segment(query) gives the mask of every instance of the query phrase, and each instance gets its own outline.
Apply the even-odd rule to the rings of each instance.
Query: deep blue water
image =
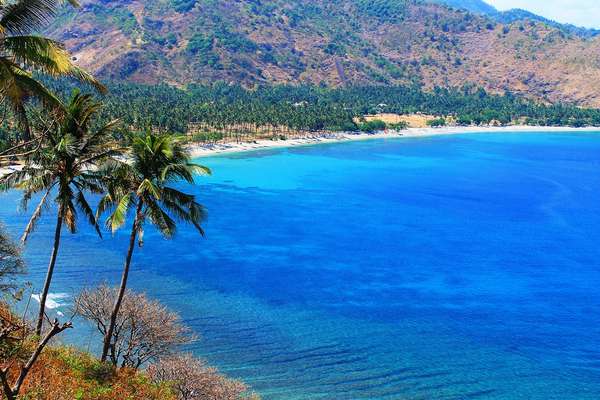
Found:
[[[144,249],[135,252],[131,286],[146,291],[180,312],[202,338],[192,349],[225,371],[248,382],[267,399],[600,399],[600,133],[578,134],[472,134],[419,139],[382,140],[264,151],[201,160],[215,171],[212,178],[200,178],[196,191],[211,213],[205,240],[183,226],[175,240],[167,241],[151,230],[146,233]],[[66,234],[52,292],[73,294],[82,286],[106,280],[117,282],[126,246],[126,231],[100,242],[87,227],[74,237]],[[53,219],[50,210],[26,251],[31,281],[40,286],[48,257]],[[18,192],[3,194],[0,217],[15,234],[25,226],[26,215],[16,213]],[[84,330],[74,330],[72,340],[85,344],[92,340]]]

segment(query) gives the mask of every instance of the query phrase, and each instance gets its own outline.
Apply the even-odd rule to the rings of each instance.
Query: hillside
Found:
[[[343,84],[397,84],[420,83],[426,88],[437,86],[461,86],[468,82],[494,92],[510,91],[550,101],[567,101],[589,106],[600,106],[600,38],[589,39],[567,34],[562,30],[536,21],[518,22],[502,25],[486,17],[440,5],[410,0],[199,0],[85,0],[79,12],[66,11],[60,15],[51,33],[66,43],[80,63],[103,78],[144,83],[164,82],[176,85],[221,80],[249,85],[256,83],[307,83],[337,86]]]

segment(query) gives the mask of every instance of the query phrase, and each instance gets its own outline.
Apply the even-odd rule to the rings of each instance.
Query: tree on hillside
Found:
[[[100,235],[100,230],[93,211],[86,198],[86,193],[103,193],[96,168],[108,158],[118,154],[118,148],[112,137],[111,132],[116,122],[108,123],[96,129],[92,127],[95,118],[102,105],[94,101],[91,96],[76,93],[72,98],[63,117],[59,120],[50,122],[42,128],[45,134],[37,149],[27,156],[25,167],[2,178],[7,187],[23,189],[22,205],[26,207],[35,193],[42,195],[21,238],[24,243],[33,231],[51,197],[55,195],[54,199],[57,209],[56,224],[52,249],[45,282],[40,297],[40,305],[35,332],[40,336],[45,316],[45,306],[57,258],[63,225],[72,233],[76,232],[78,211],[82,214]]]
[[[259,400],[258,396],[249,392],[247,386],[241,382],[229,378],[219,373],[217,369],[207,366],[205,362],[194,357],[190,354],[175,354],[163,358],[148,367],[148,373],[153,382],[157,384],[164,383],[169,383],[177,395],[178,400]]]
[[[183,325],[178,314],[170,311],[160,303],[149,299],[143,294],[126,291],[118,317],[112,335],[109,357],[112,364],[116,366],[121,362],[121,367],[125,367],[137,369],[146,362],[169,356],[180,346],[189,343],[195,339],[190,333],[190,329]],[[103,285],[97,288],[83,290],[75,300],[75,313],[92,322],[103,337],[107,334],[115,299],[118,293],[117,288],[111,288]]]
[[[51,328],[41,337],[31,335],[31,330],[28,323],[12,313],[4,303],[0,303],[0,359],[2,363],[0,370],[0,387],[6,400],[14,400],[18,398],[25,381],[38,361],[42,353],[55,336],[72,327],[70,322],[61,324],[55,319],[51,324]]]
[[[3,227],[0,225],[0,293],[4,293],[12,291],[17,288],[16,283],[16,278],[24,272],[24,264],[21,258],[19,250],[8,236]]]
[[[203,235],[201,224],[206,215],[204,207],[196,202],[195,196],[175,189],[172,185],[182,181],[194,183],[194,173],[207,174],[211,173],[208,168],[191,162],[190,154],[179,140],[172,135],[148,132],[133,135],[128,153],[129,162],[111,162],[99,173],[106,178],[105,185],[106,194],[100,201],[96,217],[110,211],[107,224],[114,232],[125,224],[130,210],[134,217],[129,238],[129,244],[119,289],[104,340],[101,360],[105,361],[110,350],[113,334],[126,289],[130,266],[136,241],[142,245],[144,226],[149,220],[166,238],[170,238],[175,234],[177,226],[176,220],[192,224]]]
[[[101,91],[105,90],[103,86],[88,73],[82,69],[74,65],[69,54],[62,44],[48,38],[34,34],[44,29],[63,2],[62,0],[20,0],[12,1],[0,0],[0,99],[11,107],[23,130],[22,139],[26,142],[31,139],[31,131],[27,116],[25,104],[29,98],[36,98],[51,109],[61,109],[63,104],[31,73],[38,72],[53,77],[67,76],[91,84]],[[76,0],[68,0],[72,5],[77,6]]]
[[[53,338],[65,330],[71,327],[71,323],[60,324],[55,320],[52,324],[51,329],[42,337],[31,340],[29,324],[11,312],[5,302],[0,302],[0,360],[2,364],[0,368],[0,387],[4,396],[8,400],[16,400],[27,377],[39,358],[42,352]],[[15,278],[23,272],[23,262],[20,256],[19,249],[15,246],[7,235],[3,228],[0,228],[0,293],[12,292],[16,289]]]

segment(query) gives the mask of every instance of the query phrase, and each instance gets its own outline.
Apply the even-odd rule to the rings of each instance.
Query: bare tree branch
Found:
[[[113,331],[108,354],[111,363],[116,366],[120,363],[121,367],[128,367],[136,369],[148,362],[173,353],[180,346],[189,343],[195,339],[190,330],[183,325],[178,314],[170,311],[158,302],[149,299],[143,294],[127,291]],[[99,333],[104,337],[107,331],[117,289],[103,285],[97,288],[84,290],[75,300],[74,308],[78,315],[94,323]]]
[[[246,385],[239,381],[231,379],[221,374],[214,368],[207,366],[203,360],[195,358],[190,354],[179,354],[162,358],[156,363],[149,366],[147,372],[154,383],[168,383],[176,393],[178,400],[225,400],[258,399],[258,396],[251,393]]]

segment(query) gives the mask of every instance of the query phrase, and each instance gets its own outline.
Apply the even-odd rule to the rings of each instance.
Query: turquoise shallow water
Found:
[[[379,140],[257,152],[202,159],[216,172],[212,178],[201,178],[195,190],[210,210],[206,240],[183,227],[174,241],[165,241],[153,231],[147,232],[143,249],[135,254],[131,284],[178,310],[202,338],[192,349],[229,373],[247,381],[267,399],[596,399],[600,398],[600,138],[600,134],[473,134],[417,139]],[[52,292],[72,294],[81,287],[106,280],[116,283],[126,246],[125,233],[99,241],[88,228],[76,236],[66,235]],[[31,242],[26,255],[32,282],[41,283],[48,255],[53,220],[50,212]],[[0,217],[15,234],[25,226],[26,216],[16,212],[18,193],[3,194]],[[73,331],[71,339],[84,346],[91,341],[85,330]]]

